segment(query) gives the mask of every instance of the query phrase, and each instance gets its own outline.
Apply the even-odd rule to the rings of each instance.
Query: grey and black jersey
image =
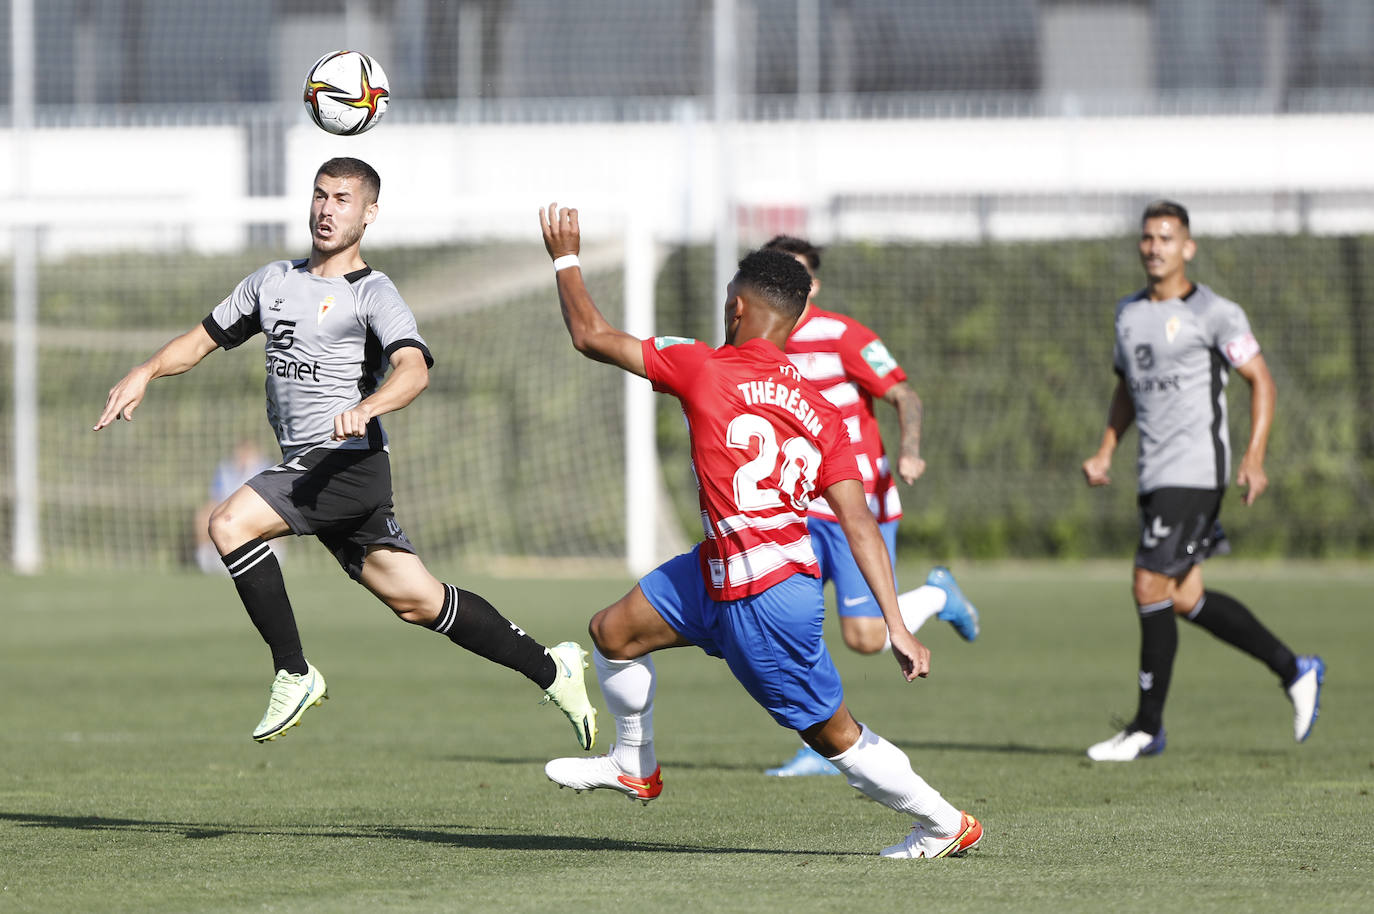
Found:
[[[1225,489],[1230,473],[1230,446],[1225,392],[1230,369],[1244,364],[1261,351],[1242,308],[1201,284],[1182,298],[1151,302],[1144,290],[1120,300],[1116,306],[1114,368],[1130,389],[1139,435],[1138,492],[1147,493],[1163,487]]]
[[[380,386],[393,352],[410,345],[419,349],[430,366],[434,363],[412,314],[389,277],[368,267],[334,279],[310,274],[305,260],[271,262],[247,277],[201,322],[212,338],[227,351],[261,332],[265,337],[267,414],[286,460],[317,446],[380,449],[387,443],[379,421],[373,419],[364,438],[333,442],[334,418],[357,404]]]

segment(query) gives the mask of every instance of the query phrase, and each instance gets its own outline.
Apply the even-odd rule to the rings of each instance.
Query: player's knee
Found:
[[[616,624],[616,615],[613,611],[614,607],[608,607],[595,614],[588,625],[588,632],[594,644],[603,657],[613,660],[624,660],[633,659],[639,655],[634,649],[634,640],[624,626]]]
[[[859,632],[844,632],[844,641],[851,650],[863,654],[874,654],[883,650],[887,643],[885,627],[882,632],[878,633],[867,630]]]
[[[1198,600],[1197,596],[1187,596],[1180,594],[1176,594],[1174,600],[1174,605],[1173,609],[1176,615],[1188,616],[1197,606]]]
[[[588,624],[588,633],[593,643],[603,656],[610,658],[613,651],[620,645],[613,645],[611,637],[611,627],[608,623],[608,610],[604,609],[594,615]]]
[[[408,623],[430,627],[436,621],[442,608],[443,594],[442,585],[435,591],[412,587],[403,589],[397,588],[387,592],[374,591],[378,598],[393,611],[397,618]]]
[[[1137,606],[1145,606],[1161,602],[1173,598],[1173,581],[1165,576],[1154,574],[1142,574],[1139,568],[1133,580],[1133,596]]]
[[[395,614],[397,618],[407,623],[429,627],[437,620],[438,613],[434,608],[413,600],[404,600],[388,604]]]
[[[887,629],[883,618],[865,617],[841,617],[841,633],[846,646],[857,653],[866,654],[874,654],[883,650],[887,645]]]
[[[225,503],[221,503],[211,511],[207,523],[206,532],[221,554],[226,554],[253,537],[245,532]]]

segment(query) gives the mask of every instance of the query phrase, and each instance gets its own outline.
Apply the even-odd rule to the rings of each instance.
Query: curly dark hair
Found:
[[[813,275],[818,271],[821,265],[821,254],[823,249],[802,238],[786,235],[777,235],[764,245],[762,249],[782,251],[802,258]]]
[[[803,313],[811,286],[811,275],[791,254],[779,250],[761,249],[750,252],[738,263],[739,269],[735,279],[737,286],[747,287],[781,314],[796,319]]]
[[[1141,225],[1152,218],[1172,218],[1177,220],[1184,229],[1190,229],[1188,213],[1185,207],[1178,203],[1165,199],[1159,199],[1151,202],[1146,206],[1141,219]]]
[[[370,198],[369,203],[377,202],[380,191],[381,179],[376,170],[366,162],[352,157],[335,157],[324,162],[316,172],[316,180],[322,174],[336,179],[349,178],[357,179],[369,192]]]

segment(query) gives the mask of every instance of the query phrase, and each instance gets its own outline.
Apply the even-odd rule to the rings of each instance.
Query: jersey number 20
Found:
[[[774,425],[762,416],[745,413],[731,420],[726,431],[727,444],[734,449],[751,450],[757,441],[758,454],[738,469],[733,478],[736,506],[742,510],[762,510],[781,506],[784,495],[794,510],[804,511],[813,493],[821,459],[821,452],[809,439],[799,436],[788,438],[779,446]]]

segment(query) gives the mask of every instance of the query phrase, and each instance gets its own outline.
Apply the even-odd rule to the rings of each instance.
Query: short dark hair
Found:
[[[739,263],[735,280],[737,287],[747,287],[777,311],[785,316],[796,319],[803,313],[811,287],[811,275],[791,254],[779,250],[761,249],[748,253]]]
[[[764,245],[762,249],[781,251],[802,258],[813,275],[820,269],[822,248],[800,237],[785,235],[777,235]]]
[[[366,162],[352,157],[335,157],[324,162],[316,172],[316,180],[322,175],[338,179],[349,178],[357,179],[370,193],[369,203],[376,202],[379,196],[381,180],[376,170]]]
[[[1171,218],[1176,220],[1186,229],[1190,229],[1188,212],[1185,207],[1178,203],[1165,199],[1160,199],[1150,202],[1145,208],[1141,220],[1142,227],[1146,221],[1156,218]]]

